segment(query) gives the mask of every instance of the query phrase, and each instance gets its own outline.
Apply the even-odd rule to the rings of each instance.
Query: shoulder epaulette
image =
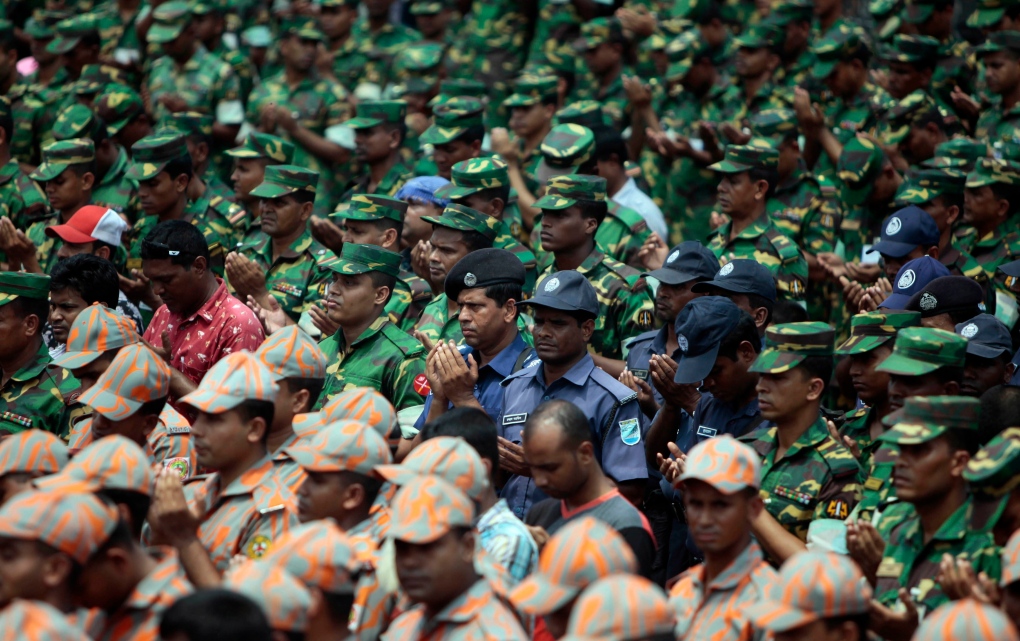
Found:
[[[766,230],[765,235],[769,242],[776,250],[781,260],[782,264],[790,264],[795,262],[801,258],[800,248],[796,244],[780,231],[773,226]]]

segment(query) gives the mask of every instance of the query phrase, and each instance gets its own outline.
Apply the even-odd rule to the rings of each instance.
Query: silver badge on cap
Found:
[[[681,351],[686,352],[689,346],[687,338],[682,334],[677,334],[678,346]]]
[[[555,291],[559,287],[560,283],[558,279],[554,277],[547,281],[543,288],[545,292],[549,293]]]
[[[723,265],[719,272],[719,276],[726,276],[733,272],[734,267],[733,263],[728,263],[725,265]]]
[[[671,253],[667,259],[666,263],[672,263],[676,261],[680,254],[679,250],[676,250]]]
[[[919,302],[920,308],[925,311],[929,311],[933,309],[938,305],[938,300],[931,293],[925,292],[922,296]]]
[[[909,289],[914,284],[916,277],[915,272],[911,269],[907,269],[900,277],[897,283],[897,287],[902,290]]]
[[[891,236],[897,234],[901,230],[902,226],[902,222],[898,217],[894,216],[888,221],[885,231],[886,235]]]
[[[477,282],[477,277],[473,273],[469,272],[464,276],[464,282],[465,286],[470,287],[474,287]]]
[[[977,335],[979,330],[978,325],[971,323],[962,328],[960,335],[968,339]]]

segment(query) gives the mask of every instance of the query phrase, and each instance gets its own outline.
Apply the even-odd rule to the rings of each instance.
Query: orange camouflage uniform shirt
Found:
[[[513,613],[497,597],[485,579],[479,579],[472,587],[430,618],[426,618],[424,606],[418,605],[400,615],[382,637],[382,641],[475,641],[479,639],[498,639],[502,641],[525,641],[529,638]]]

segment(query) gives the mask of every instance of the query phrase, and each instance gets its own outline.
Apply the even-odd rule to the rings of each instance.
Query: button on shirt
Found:
[[[611,197],[612,201],[620,205],[631,209],[639,213],[645,220],[649,228],[660,236],[664,240],[669,238],[667,226],[662,211],[649,196],[640,190],[634,178],[630,177],[621,189]]]
[[[478,368],[478,378],[474,387],[474,396],[489,415],[495,419],[501,415],[503,403],[503,390],[500,386],[501,382],[512,373],[522,353],[528,346],[519,332],[513,341],[488,363]],[[434,398],[431,390],[425,400],[424,410],[414,425],[419,430],[424,426]],[[459,348],[465,360],[475,352],[475,348],[464,345]],[[522,365],[526,366],[537,358],[533,352]],[[452,402],[447,408],[453,408]],[[479,357],[475,357],[476,363]]]
[[[544,401],[555,399],[571,402],[583,410],[588,419],[593,442],[604,472],[618,482],[649,478],[642,441],[647,425],[637,403],[637,394],[594,365],[591,355],[585,354],[570,370],[550,385],[545,384],[544,368],[540,360],[510,376],[503,383],[503,409],[497,428],[501,436],[516,444],[521,444],[521,432],[529,414]],[[518,518],[523,518],[533,503],[547,497],[534,486],[532,478],[515,475],[510,477],[500,493]]]

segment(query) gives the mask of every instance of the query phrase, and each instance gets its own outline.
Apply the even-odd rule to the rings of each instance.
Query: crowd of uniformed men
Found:
[[[0,641],[426,641],[759,641],[1020,641],[1020,0],[646,0],[10,0],[0,5]]]

